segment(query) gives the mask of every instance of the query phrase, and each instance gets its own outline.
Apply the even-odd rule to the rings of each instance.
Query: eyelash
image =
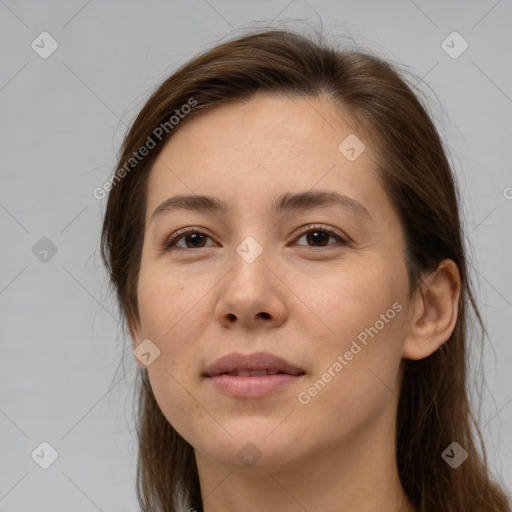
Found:
[[[310,232],[318,231],[326,233],[330,236],[337,239],[337,241],[343,245],[348,245],[348,242],[341,236],[338,233],[324,225],[318,224],[309,225],[299,229],[299,232],[294,241],[295,242]],[[170,236],[165,242],[163,248],[164,251],[171,251],[177,249],[192,250],[195,248],[181,247],[177,247],[176,243],[185,237],[190,234],[199,234],[204,235],[210,238],[207,234],[197,229],[192,228],[185,231],[179,232],[179,231]],[[336,244],[329,244],[326,246],[322,246],[319,248],[329,247]],[[314,249],[317,247],[311,246],[306,246],[309,248]],[[195,249],[201,249],[207,247],[199,247]]]

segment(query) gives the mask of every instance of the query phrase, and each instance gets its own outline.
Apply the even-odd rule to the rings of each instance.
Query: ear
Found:
[[[412,301],[412,312],[409,320],[408,331],[403,350],[403,358],[417,360],[427,357],[437,350],[442,344],[448,340],[453,331],[457,320],[460,291],[460,276],[457,266],[453,260],[445,259],[438,266],[436,270],[424,278]]]
[[[133,318],[128,320],[128,325],[132,342],[132,349],[135,350],[137,346],[141,343],[144,338],[142,337],[140,324],[139,319]],[[137,364],[141,367],[146,369],[146,366],[140,361],[138,357],[134,354],[134,358]]]

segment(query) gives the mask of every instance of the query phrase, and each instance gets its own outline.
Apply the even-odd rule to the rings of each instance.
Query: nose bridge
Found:
[[[268,228],[272,219],[268,217],[268,213],[257,204],[252,202],[249,197],[244,196],[244,208],[233,212],[234,218],[233,230],[236,241],[234,247],[234,254],[232,254],[232,262],[235,268],[241,271],[243,276],[245,273],[251,274],[254,272],[264,272],[265,265],[271,258],[271,237],[274,231]]]
[[[232,267],[231,271],[228,275],[228,279],[230,286],[240,297],[244,294],[249,295],[254,295],[262,292],[263,289],[269,287],[268,276],[269,271],[268,266],[271,248],[262,246],[253,236],[247,236],[236,247],[232,258]]]
[[[251,265],[256,261],[266,259],[261,257],[264,252],[268,253],[269,244],[267,239],[262,233],[258,232],[259,233],[254,235],[258,238],[250,235],[245,237],[236,248],[236,253],[246,264]],[[266,248],[263,247],[265,243]]]

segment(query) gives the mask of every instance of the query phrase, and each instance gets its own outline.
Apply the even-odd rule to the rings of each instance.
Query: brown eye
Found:
[[[205,243],[207,238],[211,238],[209,236],[201,232],[193,230],[188,231],[173,235],[170,239],[168,239],[164,246],[164,250],[173,250],[174,248],[183,249],[189,249],[206,247]],[[183,240],[185,245],[178,245],[178,243]]]
[[[302,228],[295,242],[296,243],[303,238],[307,239],[305,245],[312,248],[321,247],[326,247],[339,244],[346,245],[346,240],[336,232],[323,225],[315,225],[313,226],[306,226]],[[206,243],[208,239],[212,239],[206,234],[197,230],[189,229],[188,231],[178,232],[172,235],[164,244],[164,250],[169,251],[177,249],[197,249],[207,247]],[[334,243],[329,243],[329,239],[334,239]]]
[[[324,226],[306,226],[301,232],[301,236],[297,241],[303,238],[306,238],[306,245],[313,247],[326,247],[332,245],[336,245],[336,243],[328,243],[329,238],[334,238],[338,242],[344,245],[347,243],[339,234],[328,228]],[[303,243],[298,245],[304,245]]]

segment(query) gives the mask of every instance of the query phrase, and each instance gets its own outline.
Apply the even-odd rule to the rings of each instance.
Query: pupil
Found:
[[[307,236],[308,238],[308,242],[316,243],[320,243],[322,245],[326,245],[321,243],[323,242],[321,241],[326,241],[329,235],[327,233],[320,231],[312,231],[314,232],[310,232]]]
[[[186,241],[190,241],[190,239],[196,240],[194,241],[196,242],[192,242],[193,246],[197,247],[198,246],[194,243],[197,242],[199,239],[200,238],[205,236],[199,233],[194,233],[186,236]],[[188,247],[188,244],[187,245]]]

